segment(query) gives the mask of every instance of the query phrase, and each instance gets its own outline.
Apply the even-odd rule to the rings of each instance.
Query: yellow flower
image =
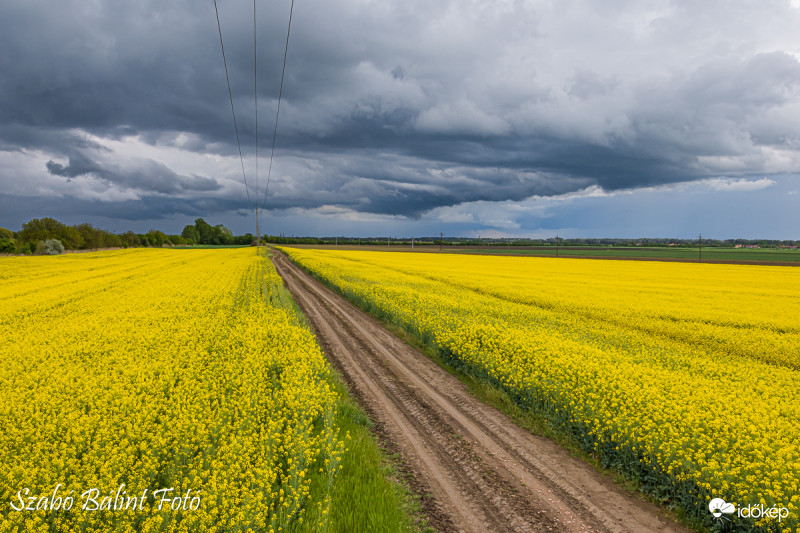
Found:
[[[74,490],[75,506],[72,513],[13,513],[0,515],[0,530],[39,531],[56,527],[60,531],[198,531],[233,521],[261,530],[286,530],[292,517],[328,498],[328,492],[310,491],[315,477],[328,487],[328,475],[337,472],[343,443],[329,413],[337,398],[327,383],[329,368],[311,332],[302,324],[269,260],[249,250],[156,250],[150,249],[40,257],[3,258],[0,280],[0,323],[5,336],[0,348],[0,413],[4,422],[0,438],[0,474],[0,499],[10,503],[25,486],[35,495],[50,496],[59,483],[64,494]],[[98,499],[124,490],[128,498],[148,493],[143,512],[97,513],[79,512],[81,492],[98,488]],[[196,510],[171,511],[172,498],[186,496],[199,498]],[[173,487],[160,513],[152,492]],[[288,489],[279,503],[278,488]]]
[[[416,253],[283,249],[296,262],[329,282],[348,298],[367,305],[455,361],[506,389],[522,404],[543,414],[552,424],[581,429],[594,440],[592,450],[611,450],[626,461],[641,461],[660,472],[665,482],[679,488],[694,485],[703,489],[700,494],[685,494],[701,508],[713,492],[730,501],[758,503],[768,493],[772,504],[789,505],[800,486],[800,338],[800,270],[788,267],[482,256]],[[780,525],[788,531],[798,526],[796,513]]]

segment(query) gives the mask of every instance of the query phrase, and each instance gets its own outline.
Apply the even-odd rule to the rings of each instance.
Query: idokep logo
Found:
[[[774,506],[769,508],[762,504],[741,507],[737,510],[734,504],[726,502],[720,498],[714,498],[709,503],[709,510],[717,520],[731,520],[723,515],[733,515],[734,513],[741,518],[751,518],[757,520],[764,518],[769,518],[776,519],[780,522],[789,516],[789,508]]]
[[[728,518],[723,516],[723,514],[732,514],[735,512],[735,508],[734,504],[725,502],[722,498],[714,498],[709,503],[709,510],[715,518],[729,520]]]

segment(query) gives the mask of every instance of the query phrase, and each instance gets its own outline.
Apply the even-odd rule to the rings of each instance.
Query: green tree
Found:
[[[221,224],[214,226],[216,237],[219,244],[233,244],[233,235],[231,230],[225,226]]]
[[[22,225],[22,230],[18,233],[18,237],[21,242],[33,243],[50,239],[55,239],[60,240],[67,249],[77,249],[82,246],[83,240],[78,230],[73,227],[68,226],[52,218],[46,217],[41,219],[34,219]]]
[[[238,236],[233,237],[233,244],[240,245],[250,245],[254,243],[255,238],[251,233],[246,233],[246,234]]]
[[[200,239],[199,233],[195,225],[186,225],[181,233],[181,237],[187,241],[191,241],[191,243],[199,243]]]
[[[195,226],[199,236],[198,242],[201,244],[218,244],[217,231],[202,218],[198,218],[195,222]]]
[[[120,240],[123,247],[135,247],[143,245],[138,235],[130,230],[118,236]]]
[[[163,232],[155,229],[151,229],[146,235],[147,239],[150,244],[150,246],[159,247],[166,243],[169,243],[169,239],[167,235]]]
[[[18,235],[20,239],[25,242],[34,242],[40,240],[44,240],[51,236],[52,232],[59,223],[53,219],[48,218],[38,219],[36,218],[22,224],[22,228]]]
[[[83,242],[82,248],[87,249],[95,249],[111,247],[117,247],[122,246],[122,240],[116,235],[105,230],[95,228],[91,225],[87,223],[72,226],[78,231],[82,238]]]
[[[14,240],[14,233],[11,231],[5,228],[0,227],[0,239]]]
[[[233,237],[232,231],[228,228],[225,226],[221,224],[214,226],[220,233],[226,235],[230,237]]]
[[[12,254],[17,252],[17,248],[15,240],[6,238],[0,238],[0,253],[5,253]]]

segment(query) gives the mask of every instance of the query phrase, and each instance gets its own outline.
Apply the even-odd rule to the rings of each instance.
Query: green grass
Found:
[[[400,532],[433,531],[425,526],[420,505],[415,497],[402,483],[397,472],[396,465],[392,464],[378,444],[372,433],[373,426],[363,411],[349,396],[341,379],[338,375],[331,379],[341,398],[336,419],[337,426],[350,435],[348,446],[341,463],[342,467],[335,481],[329,521],[329,531],[338,532]]]
[[[326,514],[322,508],[309,506],[302,524],[297,524],[294,530],[300,532],[313,532],[324,531],[336,533],[362,532],[413,533],[434,531],[425,525],[425,520],[418,499],[404,484],[393,462],[372,433],[373,425],[365,413],[350,396],[340,375],[332,369],[328,381],[340,397],[335,410],[335,424],[341,435],[346,435],[346,449],[340,463],[341,467],[333,481],[330,504]],[[326,493],[328,478],[316,475],[311,486],[311,495]]]

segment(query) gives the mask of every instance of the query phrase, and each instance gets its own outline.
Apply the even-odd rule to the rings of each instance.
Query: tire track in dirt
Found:
[[[432,525],[441,531],[578,532],[689,532],[686,528],[666,518],[656,506],[622,493],[615,485],[547,439],[533,435],[515,425],[507,416],[475,399],[459,380],[390,333],[374,318],[361,311],[290,262],[283,254],[276,253],[273,258],[278,272],[312,326],[325,353],[344,376],[351,390],[392,446],[402,456],[410,472],[412,488],[422,495],[423,507]]]

